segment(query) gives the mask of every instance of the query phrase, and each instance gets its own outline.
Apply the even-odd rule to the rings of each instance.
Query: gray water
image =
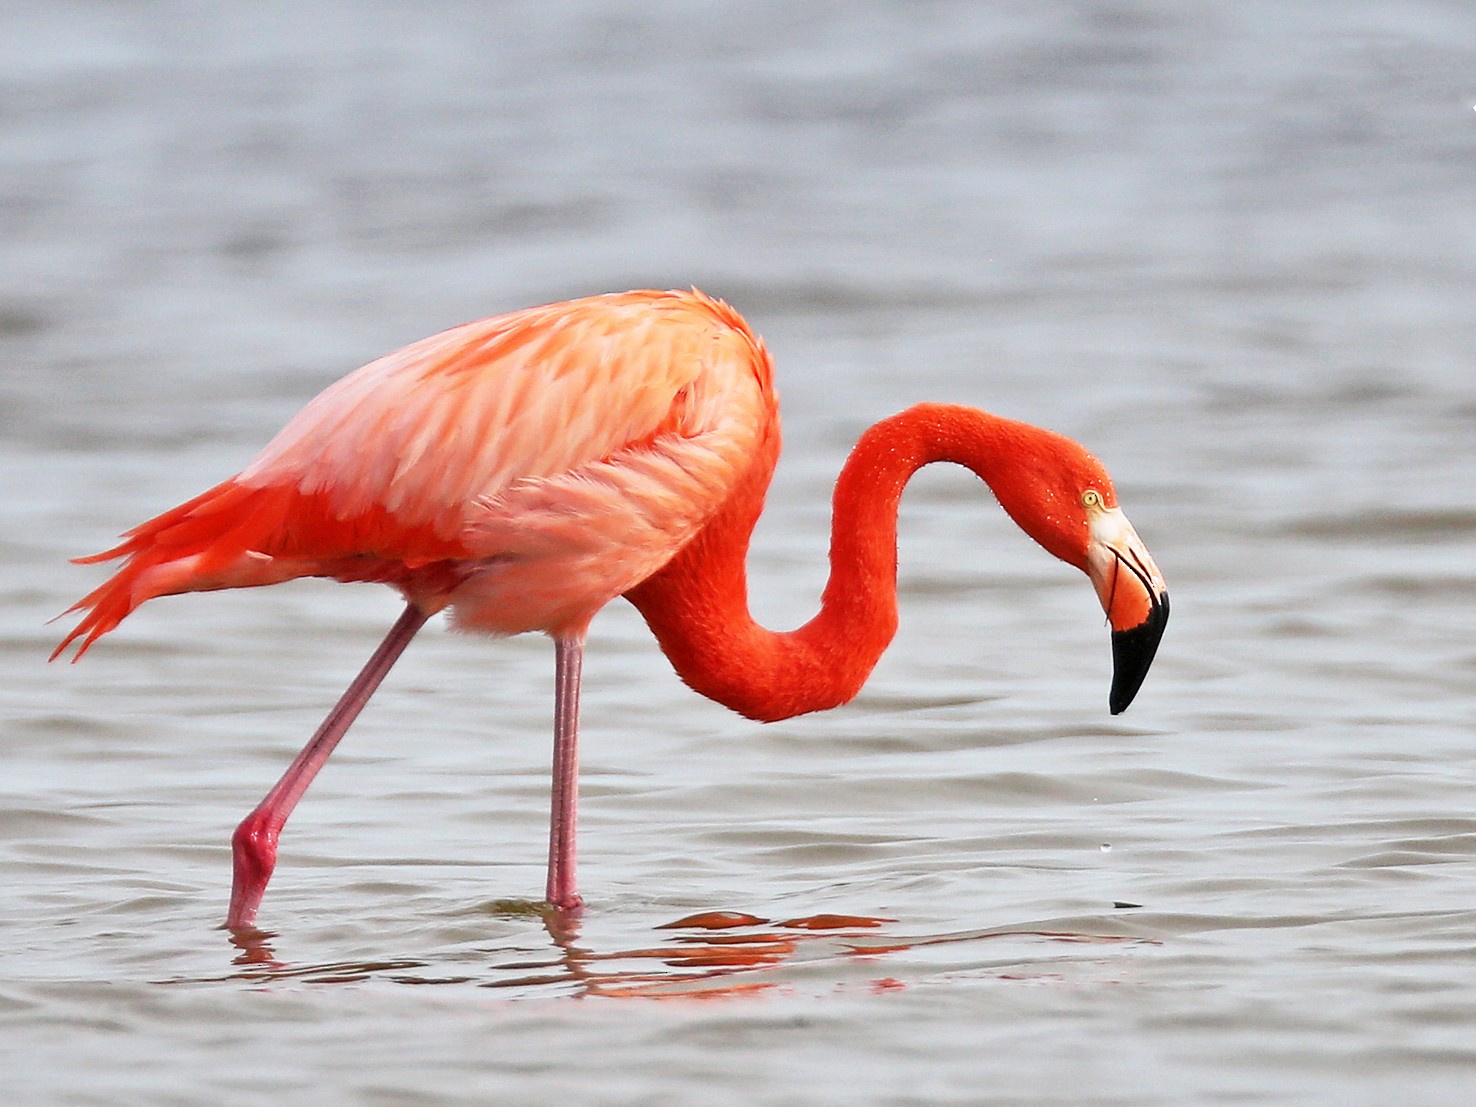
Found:
[[[89,4],[14,0],[0,8],[0,665],[0,1081],[6,1103],[1253,1104],[1469,1103],[1476,1083],[1476,324],[1476,10],[1466,3],[1245,3]],[[1175,612],[1154,671],[1127,715],[1107,715],[1108,639],[1088,583],[1025,541],[966,473],[928,470],[903,504],[900,637],[853,706],[765,727],[736,718],[681,687],[632,611],[617,603],[595,623],[587,667],[581,884],[591,906],[575,927],[540,917],[553,659],[546,640],[482,641],[431,628],[416,642],[289,824],[256,944],[223,932],[231,829],[274,780],[396,615],[389,590],[315,582],[151,602],[76,666],[43,664],[64,626],[48,621],[103,576],[65,561],[237,470],[315,391],[367,359],[447,325],[528,304],[625,287],[692,285],[734,302],[776,353],[788,444],[751,563],[758,614],[778,626],[808,617],[822,584],[830,481],[863,426],[920,399],[964,401],[1071,433],[1102,457],[1170,584]],[[722,932],[701,925],[713,911],[753,916]]]

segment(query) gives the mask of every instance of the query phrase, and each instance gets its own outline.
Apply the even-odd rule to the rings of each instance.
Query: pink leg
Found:
[[[552,907],[568,911],[579,910],[583,902],[576,889],[576,824],[577,820],[579,695],[584,636],[580,636],[556,639],[555,713],[551,827],[546,899]]]
[[[236,830],[233,839],[234,879],[226,926],[235,930],[253,926],[264,891],[275,866],[278,838],[286,820],[328,757],[428,616],[410,604],[311,739],[270,792]]]

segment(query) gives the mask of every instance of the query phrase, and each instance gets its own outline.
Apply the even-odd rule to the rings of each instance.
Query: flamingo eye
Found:
[[[1091,508],[1101,507],[1103,501],[1100,493],[1094,489],[1088,489],[1081,493],[1080,501],[1084,507]]]

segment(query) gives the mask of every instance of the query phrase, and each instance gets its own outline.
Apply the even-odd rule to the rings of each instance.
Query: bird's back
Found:
[[[472,566],[494,569],[572,544],[586,557],[624,540],[651,546],[684,541],[710,516],[768,438],[777,438],[777,414],[767,353],[736,311],[696,292],[630,292],[528,309],[452,328],[369,363],[334,384],[305,406],[240,474],[126,533],[122,544],[82,562],[127,558],[116,574],[72,609],[87,613],[56,652],[81,636],[78,655],[143,601],[162,594],[273,583],[307,574],[391,583],[429,603],[448,602]],[[579,546],[592,533],[606,545]]]

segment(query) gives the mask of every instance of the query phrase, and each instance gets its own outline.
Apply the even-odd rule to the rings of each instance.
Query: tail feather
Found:
[[[138,602],[132,598],[131,576],[130,567],[126,566],[114,576],[56,617],[61,618],[79,611],[88,612],[50,654],[49,660],[55,661],[78,637],[82,640],[71,660],[75,662],[85,654],[95,640],[115,627],[136,607]],[[73,559],[80,563],[85,559]]]
[[[226,481],[190,500],[123,533],[123,542],[98,553],[72,559],[74,564],[87,565],[125,558],[123,565],[107,580],[56,618],[82,611],[86,613],[49,656],[53,661],[74,642],[81,640],[71,661],[78,661],[98,638],[112,630],[140,604],[161,592],[141,588],[145,574],[161,565],[203,552],[213,546],[220,531],[220,508],[239,501],[243,489],[233,481]]]
[[[367,508],[345,518],[326,492],[304,493],[291,485],[245,486],[233,478],[125,532],[119,544],[99,553],[72,559],[82,565],[125,559],[114,575],[57,617],[82,611],[83,617],[50,655],[53,660],[77,641],[76,662],[98,638],[112,630],[137,607],[153,597],[181,592],[267,584],[306,575],[332,576],[347,580],[393,579],[395,566],[407,571],[469,555],[459,537],[439,534],[431,523],[403,524],[384,507]]]

